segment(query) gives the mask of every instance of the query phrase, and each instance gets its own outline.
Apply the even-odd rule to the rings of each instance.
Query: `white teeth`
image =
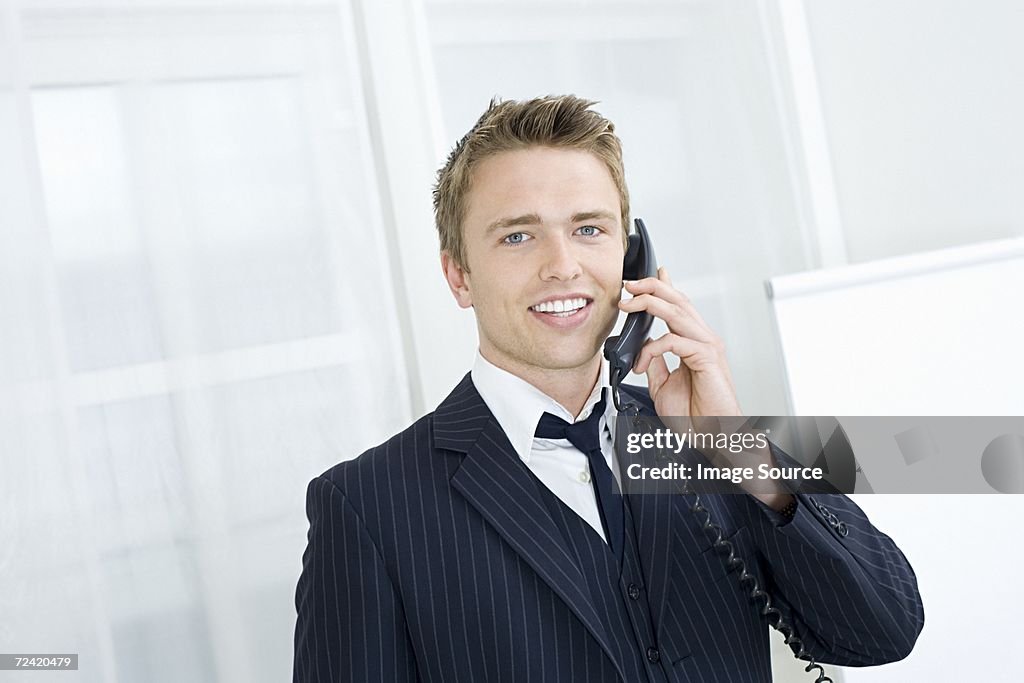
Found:
[[[544,313],[561,314],[559,317],[565,317],[574,313],[585,306],[587,302],[584,298],[562,300],[545,302],[534,306],[533,310]]]

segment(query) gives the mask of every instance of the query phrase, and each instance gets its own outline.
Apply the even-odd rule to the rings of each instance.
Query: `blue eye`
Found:
[[[512,233],[503,238],[503,243],[511,245],[521,244],[527,240],[528,236],[524,233],[520,232],[515,232],[517,233]]]
[[[588,231],[581,233],[585,236],[590,237],[598,235],[600,232],[600,228],[593,226],[584,226],[579,229],[581,231]]]

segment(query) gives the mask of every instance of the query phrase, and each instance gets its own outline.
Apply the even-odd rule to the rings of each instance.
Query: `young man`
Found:
[[[609,375],[600,351],[620,311],[645,310],[666,322],[669,334],[647,343],[633,369],[647,373],[650,388],[628,390],[650,413],[665,416],[739,415],[723,345],[662,268],[658,276],[624,284],[632,298],[620,303],[629,203],[618,140],[611,123],[590,109],[592,103],[570,96],[492,104],[452,153],[439,175],[434,198],[443,272],[459,306],[475,310],[480,349],[471,372],[435,410],[387,442],[314,478],[306,492],[310,531],[297,593],[294,681],[510,681],[689,681],[771,681],[767,620],[720,555],[682,495],[620,495],[610,434],[616,412],[605,391]],[[914,573],[897,547],[846,497],[769,492],[704,497],[706,506],[795,634],[807,653],[818,661],[858,667],[894,661],[910,653],[924,621]],[[679,369],[669,372],[666,353],[680,358]]]

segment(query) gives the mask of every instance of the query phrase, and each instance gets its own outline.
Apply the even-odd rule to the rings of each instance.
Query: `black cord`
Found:
[[[763,597],[764,603],[760,613],[767,618],[769,625],[784,634],[785,645],[795,644],[799,648],[794,657],[809,662],[804,670],[808,672],[815,668],[819,671],[815,683],[834,683],[827,675],[823,667],[819,664],[806,652],[802,640],[796,635],[792,626],[785,622],[780,611],[773,606],[770,595],[760,588],[756,576],[747,572],[745,561],[736,554],[731,542],[724,539],[721,527],[711,521],[710,512],[701,504],[699,495],[689,490],[689,483],[685,481],[681,492],[685,495],[694,495],[694,503],[689,507],[694,514],[704,513],[703,529],[714,534],[713,548],[721,555],[723,551],[728,553],[728,557],[724,558],[729,571],[740,567],[739,581],[741,585],[748,583],[750,587],[749,597],[753,601]],[[772,617],[777,618],[773,624]]]

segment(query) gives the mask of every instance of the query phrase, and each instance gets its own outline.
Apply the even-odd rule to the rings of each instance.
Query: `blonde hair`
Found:
[[[587,151],[595,155],[606,165],[619,192],[624,244],[627,239],[629,220],[629,197],[625,180],[620,141],[611,122],[590,108],[595,102],[571,95],[549,96],[522,101],[503,101],[493,97],[487,109],[470,130],[454,147],[443,167],[439,170],[433,192],[433,204],[441,251],[447,251],[459,267],[468,272],[462,228],[474,166],[484,159],[502,152],[541,146]]]

